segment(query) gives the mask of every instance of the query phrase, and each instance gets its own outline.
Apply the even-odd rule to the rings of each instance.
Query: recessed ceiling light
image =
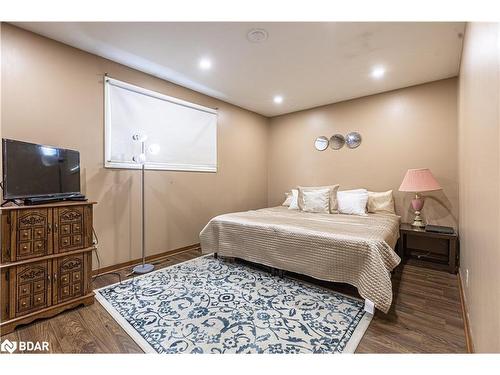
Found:
[[[200,69],[204,70],[208,70],[211,69],[212,65],[212,63],[210,59],[206,58],[202,58],[199,62],[199,65]]]
[[[279,95],[275,95],[273,99],[274,103],[279,104],[281,104],[283,101],[283,97]]]
[[[268,39],[268,33],[265,29],[255,28],[250,30],[249,30],[247,34],[247,39],[251,42],[255,43],[259,43],[263,42]]]
[[[376,67],[372,69],[371,76],[376,79],[378,79],[382,78],[385,74],[385,68],[383,67]]]

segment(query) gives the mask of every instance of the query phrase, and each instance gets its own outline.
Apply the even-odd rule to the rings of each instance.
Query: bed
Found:
[[[387,313],[392,303],[392,287],[390,273],[399,263],[400,259],[394,250],[399,234],[399,216],[387,214],[369,214],[365,216],[311,213],[294,210],[282,206],[276,207],[221,215],[211,219],[200,234],[202,253],[216,253],[222,256],[238,258],[268,266],[309,276],[322,280],[346,283],[355,286],[362,297],[373,302],[376,308]]]

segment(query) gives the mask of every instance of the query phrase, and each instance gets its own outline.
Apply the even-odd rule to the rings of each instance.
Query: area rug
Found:
[[[324,288],[286,277],[281,278],[246,265],[227,262],[209,255],[182,263],[96,290],[97,299],[143,350],[148,353],[353,353],[373,317],[364,311],[363,301]]]

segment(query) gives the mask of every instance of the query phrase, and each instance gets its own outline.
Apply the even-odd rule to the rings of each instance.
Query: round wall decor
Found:
[[[352,149],[357,148],[361,143],[362,139],[360,134],[356,132],[351,132],[347,134],[346,137],[345,141],[347,146],[348,147]]]
[[[341,149],[344,145],[346,141],[345,140],[344,136],[340,134],[334,134],[330,139],[329,144],[330,142],[330,148],[337,150]]]
[[[323,151],[327,149],[329,145],[329,141],[327,137],[323,136],[320,136],[315,139],[314,146],[318,151]]]

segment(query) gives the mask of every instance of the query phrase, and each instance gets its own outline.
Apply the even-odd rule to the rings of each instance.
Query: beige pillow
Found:
[[[384,192],[368,192],[368,196],[367,209],[369,213],[386,213],[395,214],[393,194],[392,196],[392,190]]]
[[[302,191],[303,204],[302,211],[306,212],[323,213],[329,213],[330,201],[330,193],[331,189],[326,189],[310,190]]]
[[[308,187],[298,186],[298,203],[299,209],[303,210],[304,203],[303,196],[303,192],[306,191],[328,189],[330,190],[329,209],[329,213],[338,213],[337,192],[339,188],[339,184],[327,186],[312,187]]]

